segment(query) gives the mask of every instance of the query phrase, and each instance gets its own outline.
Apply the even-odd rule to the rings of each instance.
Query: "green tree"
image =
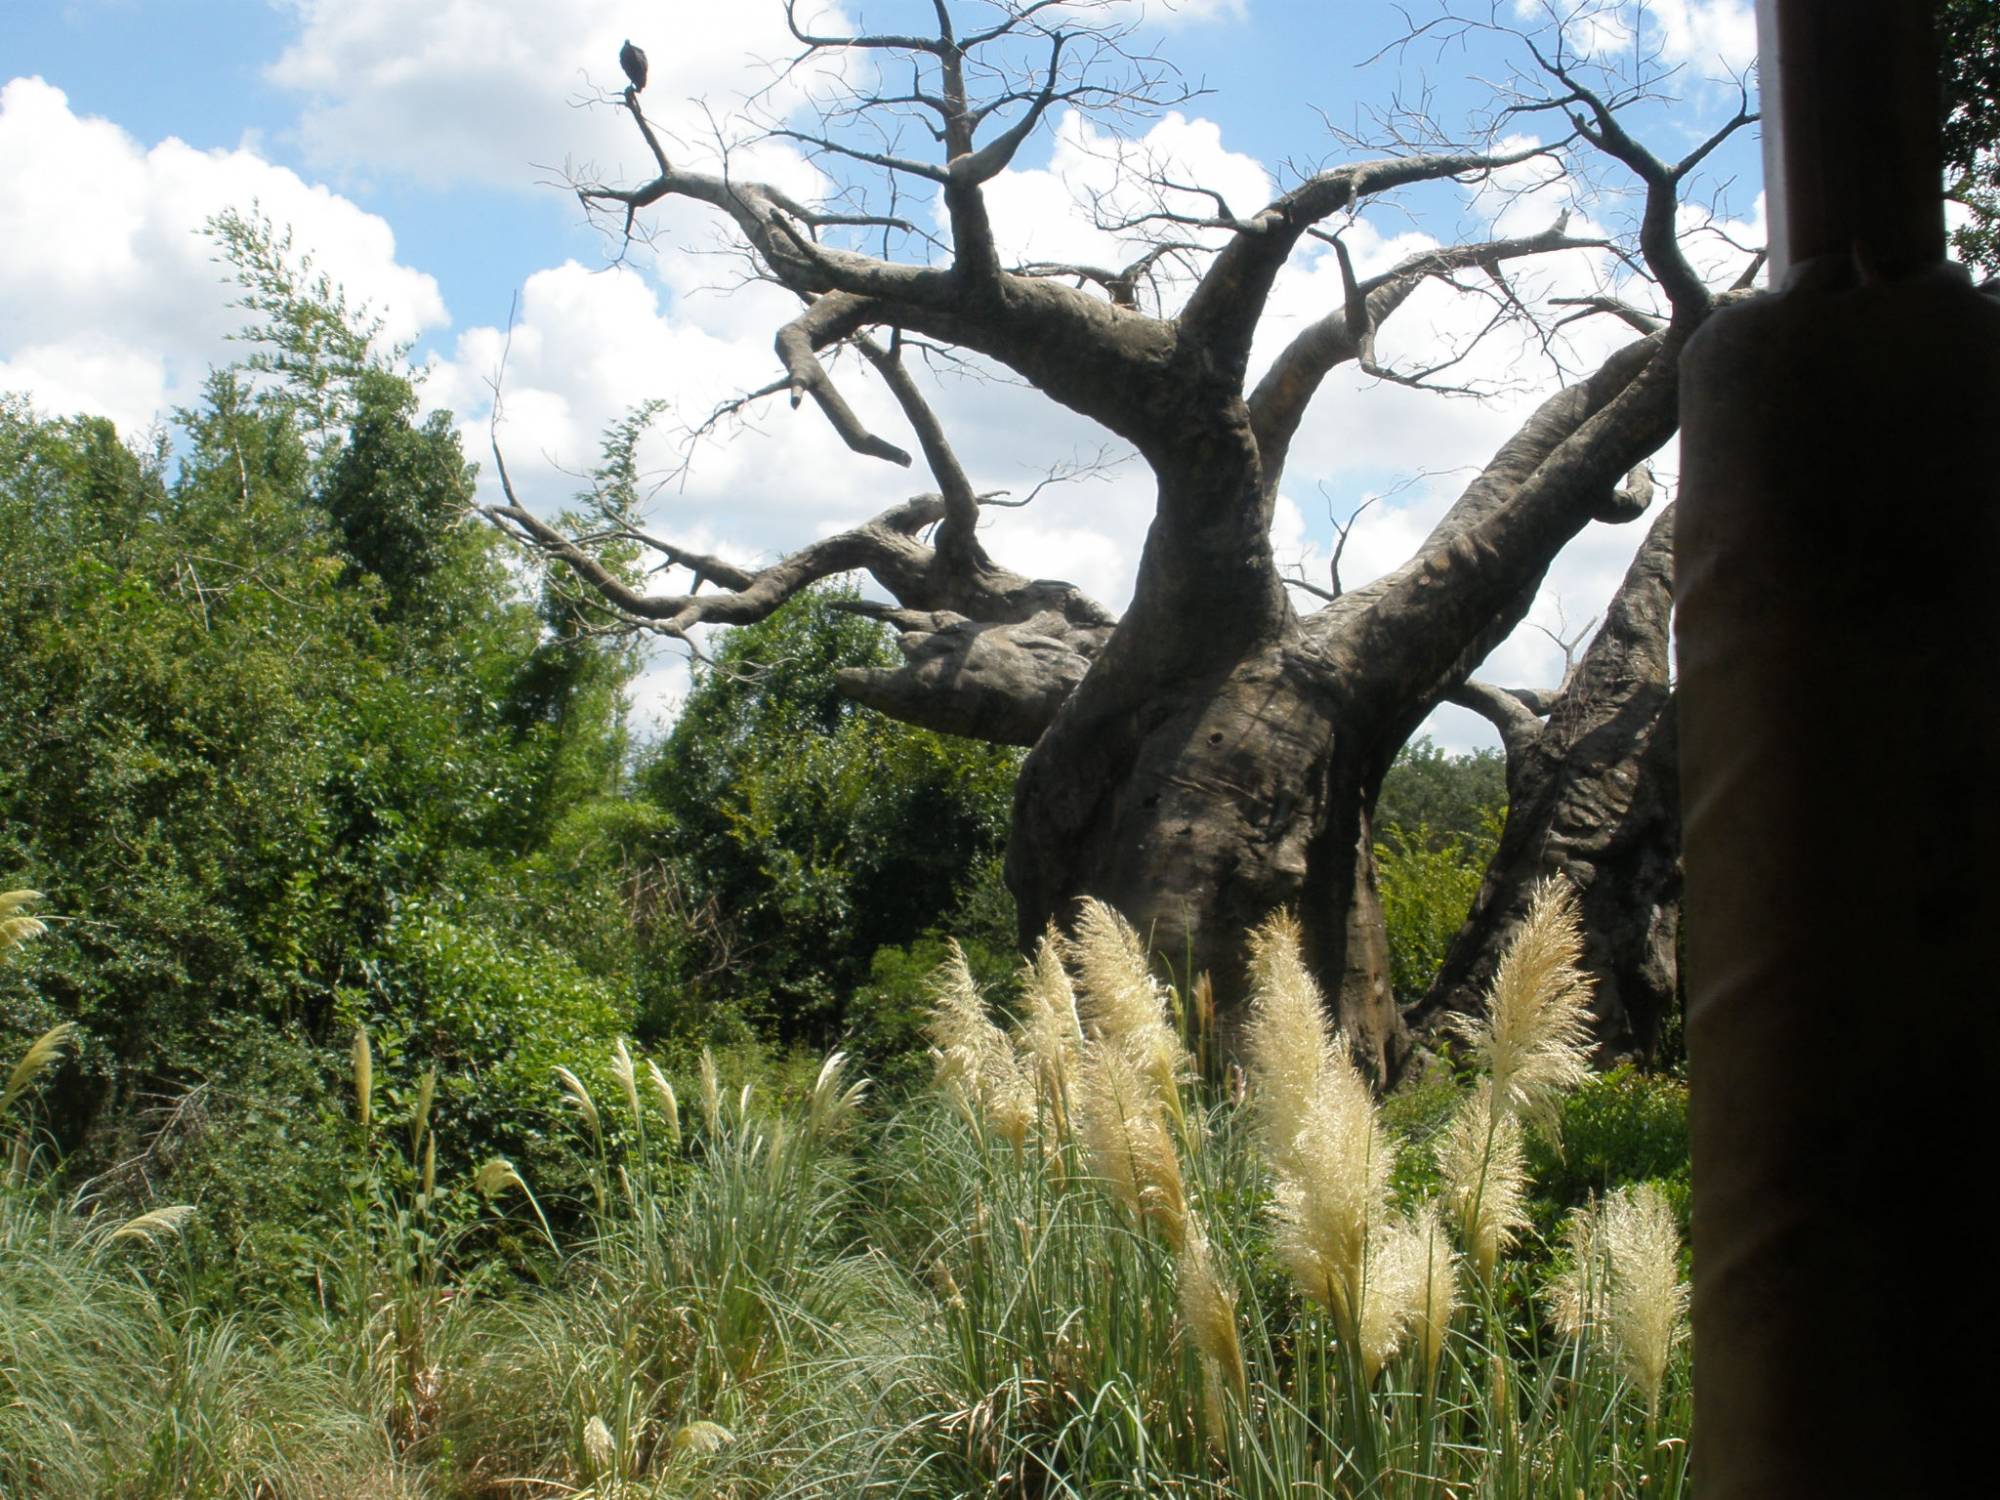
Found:
[[[1426,735],[1417,737],[1399,751],[1383,781],[1374,816],[1374,827],[1382,841],[1399,850],[1414,841],[1434,851],[1452,842],[1490,849],[1507,807],[1505,757],[1496,749],[1479,749],[1457,755],[1444,751]]]
[[[1953,233],[1953,244],[1963,262],[1989,275],[2000,274],[2000,7],[1991,0],[1940,0],[1937,12],[1943,99],[1943,140],[1948,194],[1970,211],[1970,219]]]
[[[166,443],[136,453],[101,419],[43,419],[17,398],[0,402],[0,540],[10,564],[0,595],[0,715],[11,735],[0,782],[0,869],[48,892],[59,919],[28,975],[0,977],[0,1030],[26,1032],[58,1018],[82,1024],[87,1088],[64,1090],[66,1132],[128,1123],[131,1100],[211,1076],[244,1085],[238,1062],[344,1045],[347,1027],[364,1014],[391,1046],[500,1077],[508,1090],[547,1089],[547,1047],[481,1052],[494,1038],[529,1032],[553,1045],[630,1025],[631,975],[582,971],[555,947],[562,914],[532,865],[581,787],[616,789],[628,655],[561,629],[520,585],[489,528],[458,524],[473,478],[446,415],[420,416],[412,372],[370,349],[368,331],[322,283],[290,268],[270,227],[239,221],[219,231],[245,282],[260,353],[210,378],[200,404],[179,414],[179,463]],[[526,1112],[490,1091],[466,1123],[483,1132]],[[258,1063],[257,1079],[298,1073]]]
[[[877,950],[906,946],[975,899],[1005,837],[1018,752],[939,735],[866,713],[834,688],[836,669],[886,665],[895,655],[881,626],[843,607],[851,593],[822,589],[798,598],[761,624],[730,633],[698,677],[672,733],[640,770],[640,782],[669,823],[661,848],[683,920],[660,940],[654,1024],[696,1024],[717,1011],[742,1013],[786,1040],[826,1041],[842,1033],[852,992],[867,980]]]

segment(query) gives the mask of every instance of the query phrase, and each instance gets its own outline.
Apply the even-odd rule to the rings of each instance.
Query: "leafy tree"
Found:
[[[639,782],[669,822],[661,847],[681,913],[706,915],[671,925],[656,942],[657,976],[648,1014],[657,1028],[700,1027],[718,1010],[743,1013],[786,1039],[825,1041],[842,1032],[850,992],[869,977],[872,954],[912,942],[963,903],[1004,839],[1018,757],[1012,750],[949,738],[860,711],[834,684],[839,670],[884,667],[895,655],[879,624],[846,608],[852,592],[820,589],[800,597],[762,623],[730,634],[698,677],[672,733],[639,772]]]
[[[1452,842],[1470,847],[1483,844],[1488,854],[1506,807],[1506,763],[1501,751],[1483,748],[1457,755],[1439,748],[1427,735],[1420,735],[1400,750],[1384,779],[1373,822],[1383,842],[1394,849],[1416,845],[1437,850]]]
[[[12,731],[0,782],[0,870],[48,893],[58,918],[29,975],[0,977],[0,1026],[26,1031],[59,1017],[82,1023],[88,1088],[65,1090],[65,1131],[129,1123],[131,1102],[278,1052],[338,1047],[361,1015],[414,1056],[483,1072],[483,1103],[463,1123],[487,1138],[548,1089],[548,1048],[629,1025],[631,974],[584,973],[553,946],[562,924],[532,863],[583,786],[602,796],[617,789],[628,654],[561,628],[519,585],[489,527],[454,524],[469,503],[472,477],[446,415],[421,418],[411,372],[381,353],[327,285],[291,269],[270,227],[236,219],[219,230],[245,281],[263,348],[242,366],[213,374],[198,406],[179,414],[180,447],[132,451],[102,419],[43,419],[17,398],[0,401],[0,537],[10,568],[0,599],[0,714]],[[493,1034],[537,1035],[546,1045],[482,1056]],[[243,1118],[287,1119],[284,1100]],[[258,1078],[297,1074],[257,1063]]]
[[[1954,232],[1953,243],[1962,261],[1990,275],[2000,274],[2000,8],[1990,0],[1940,0],[1937,10],[1939,51],[1943,93],[1943,138],[1948,194],[1970,210],[1970,220]]]

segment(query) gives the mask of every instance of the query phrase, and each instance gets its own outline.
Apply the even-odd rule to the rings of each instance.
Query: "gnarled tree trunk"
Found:
[[[1509,806],[1506,824],[1466,923],[1457,935],[1427,995],[1410,1016],[1413,1032],[1429,1035],[1450,1015],[1476,1013],[1539,881],[1552,875],[1568,880],[1578,892],[1585,937],[1584,966],[1593,978],[1594,1033],[1600,1061],[1651,1058],[1675,1000],[1680,882],[1677,738],[1669,662],[1673,508],[1658,517],[1611,604],[1603,628],[1557,693],[1544,695],[1470,682],[1452,697],[1495,721],[1507,752]]]

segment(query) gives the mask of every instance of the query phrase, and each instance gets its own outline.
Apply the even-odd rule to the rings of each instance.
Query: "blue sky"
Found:
[[[615,110],[578,107],[591,86],[616,82],[616,45],[629,34],[652,54],[651,110],[699,155],[711,121],[737,144],[738,161],[810,191],[812,167],[730,121],[788,45],[775,3],[665,5],[637,0],[9,0],[0,7],[0,389],[25,390],[44,411],[99,410],[136,431],[192,397],[207,366],[229,359],[235,315],[198,226],[220,208],[260,205],[357,296],[368,299],[431,367],[428,398],[460,414],[471,456],[486,458],[490,392],[511,301],[520,297],[502,430],[511,468],[538,504],[557,504],[591,460],[601,427],[634,401],[661,396],[673,412],[647,456],[663,475],[679,465],[675,430],[776,373],[768,339],[783,303],[757,287],[725,295],[735,270],[699,213],[665,211],[656,245],[607,270],[608,244],[553,180],[566,161],[636,178],[644,152]],[[1345,152],[1325,121],[1370,133],[1366,109],[1422,97],[1459,133],[1522,52],[1484,34],[1358,66],[1403,26],[1398,8],[1374,1],[1190,0],[1176,7],[1119,0],[1144,20],[1138,38],[1210,90],[1163,119],[1115,122],[1052,118],[992,195],[1002,238],[1023,257],[1116,253],[1082,206],[1090,193],[1125,193],[1108,158],[1136,142],[1244,206]],[[1517,337],[1480,347],[1464,368],[1491,394],[1475,403],[1354,379],[1324,394],[1293,456],[1275,535],[1288,557],[1323,578],[1335,514],[1384,489],[1347,548],[1348,583],[1400,563],[1455,491],[1456,471],[1481,461],[1560,375]],[[768,555],[893,504],[913,484],[842,450],[812,413],[776,407],[731,441],[707,446],[655,502],[655,529],[747,559]],[[1668,101],[1639,114],[1660,155],[1676,155],[1737,102],[1725,80],[1750,62],[1749,0],[1581,0],[1573,42],[1678,68]],[[1129,461],[1098,482],[1064,487],[995,522],[993,550],[1019,570],[1069,578],[1120,605],[1151,506],[1146,475]],[[1629,206],[1581,178],[1551,183],[1516,174],[1506,195],[1444,187],[1371,212],[1343,232],[1365,270],[1440,241],[1544,227],[1564,207],[1609,235],[1624,230]],[[1103,436],[1028,391],[952,379],[935,397],[982,487],[1025,487],[1052,464],[1097,451]],[[1566,634],[1601,609],[1639,536],[1632,527],[1587,532],[1554,569],[1532,620]],[[1442,339],[1465,339],[1485,315],[1441,287],[1412,300],[1384,344],[1413,363]],[[1761,238],[1754,138],[1719,157],[1705,186],[1732,241]],[[1324,249],[1303,251],[1272,302],[1270,340],[1325,312],[1339,285]],[[1578,254],[1522,275],[1528,297],[1592,290],[1617,273],[1608,256]],[[1525,627],[1488,668],[1508,681],[1550,682],[1561,660],[1544,631]],[[1581,369],[1617,340],[1615,330],[1588,323],[1568,332],[1568,356]],[[684,675],[664,658],[643,691],[645,713],[665,713]],[[888,26],[929,4],[847,1],[845,13]],[[1449,744],[1487,742],[1483,725],[1447,714],[1433,728]],[[1742,257],[1712,235],[1702,250],[1720,276]],[[1501,19],[1542,20],[1540,0],[1501,0]],[[804,97],[775,97],[796,121]]]

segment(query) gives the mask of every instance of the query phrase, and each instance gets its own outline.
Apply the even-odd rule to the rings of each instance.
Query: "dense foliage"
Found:
[[[641,1020],[651,1032],[700,1029],[702,1018],[727,1009],[776,1039],[826,1045],[851,1031],[850,996],[872,976],[870,1024],[853,1038],[877,1061],[914,1043],[919,992],[894,955],[943,921],[1003,970],[1011,962],[1012,926],[998,883],[997,857],[1005,839],[1019,754],[1011,749],[937,735],[860,709],[833,686],[838,668],[885,665],[895,654],[879,624],[846,608],[852,593],[821,589],[789,603],[766,622],[723,635],[663,744],[643,761],[636,782],[665,818],[658,896],[700,916],[677,927],[661,947]],[[890,1014],[897,993],[908,1003]]]
[[[310,1240],[329,1206],[329,1078],[359,1023],[397,1070],[433,1069],[449,1169],[488,1151],[543,1152],[555,1064],[631,1031],[657,1040],[827,1043],[853,1026],[849,998],[862,996],[875,1061],[914,1044],[918,986],[904,949],[941,923],[985,911],[994,967],[1012,939],[991,911],[1014,758],[851,713],[831,692],[832,668],[882,658],[880,627],[817,597],[725,642],[669,739],[632,768],[623,699],[637,656],[564,575],[526,575],[472,510],[473,476],[448,413],[422,411],[416,372],[265,222],[226,215],[215,230],[244,287],[249,352],[148,447],[133,449],[102,419],[42,417],[17,398],[0,399],[0,715],[10,750],[0,770],[0,884],[44,890],[52,929],[25,969],[0,975],[0,1036],[17,1045],[59,1020],[80,1027],[50,1124],[82,1169],[134,1159],[201,1183],[236,1241]],[[618,512],[639,484],[635,452],[654,411],[643,407],[612,427],[581,508]]]
[[[1403,748],[1385,777],[1375,816],[1379,879],[1389,951],[1391,984],[1400,1003],[1411,1004],[1423,997],[1472,905],[1504,821],[1506,806],[1505,762],[1498,750],[1478,750],[1453,756],[1422,735]]]
[[[1968,209],[1969,219],[1953,233],[1953,244],[1962,260],[1987,275],[2000,275],[2000,7],[1991,0],[1940,0],[1937,11],[1943,99],[1943,137],[1948,195]]]

